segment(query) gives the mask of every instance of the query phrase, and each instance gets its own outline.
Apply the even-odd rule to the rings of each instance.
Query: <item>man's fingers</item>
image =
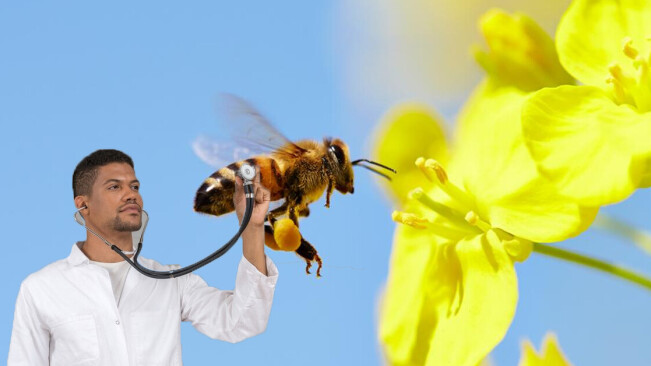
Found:
[[[254,180],[255,185],[259,185],[260,183],[260,171],[259,167],[256,166],[255,168],[256,170],[256,174]]]
[[[235,179],[235,197],[240,197],[243,193],[243,183],[242,179],[238,176],[236,176]]]
[[[270,201],[270,191],[268,189],[264,188],[262,188],[263,195],[263,199],[267,201]]]
[[[264,198],[263,194],[263,190],[259,187],[256,187],[255,194],[255,202],[258,203],[258,204],[263,202]]]

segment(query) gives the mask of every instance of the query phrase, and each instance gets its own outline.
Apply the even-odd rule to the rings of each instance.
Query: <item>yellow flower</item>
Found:
[[[571,363],[567,359],[561,350],[555,335],[549,332],[544,338],[542,348],[540,353],[536,352],[531,342],[527,341],[523,342],[522,347],[522,354],[518,366],[571,366]]]
[[[518,366],[571,366],[571,364],[561,350],[556,337],[553,333],[546,333],[540,352],[536,352],[533,346],[529,340],[522,341],[521,350],[521,357]],[[494,362],[488,357],[481,361],[481,363],[477,366],[496,366]]]
[[[526,259],[531,250],[531,241],[550,242],[563,240],[584,231],[594,217],[596,210],[582,208],[556,192],[555,187],[539,175],[523,144],[519,128],[519,109],[524,100],[523,93],[514,88],[494,88],[484,83],[462,113],[458,145],[451,153],[446,169],[434,159],[417,159],[417,167],[435,183],[417,188],[406,194],[404,181],[395,187],[397,196],[407,195],[403,212],[394,212],[394,219],[405,224],[396,229],[389,276],[382,308],[380,336],[390,363],[397,365],[423,364],[436,365],[475,365],[499,343],[511,323],[517,303],[517,280],[513,262]],[[413,128],[404,122],[405,116],[420,115],[419,120],[424,124],[422,108],[414,110],[409,105],[391,112],[387,130],[395,133],[383,133],[378,142],[379,151],[404,145],[409,152],[418,150],[414,142],[424,140],[423,131],[437,130],[431,127]],[[440,134],[437,141],[434,136],[420,149],[424,151],[431,145],[446,145]],[[403,156],[387,161],[399,171],[409,171],[409,167],[396,165]],[[429,123],[437,123],[431,117]]]
[[[544,87],[551,87],[566,84],[574,84],[574,80],[563,68],[559,62],[554,43],[547,33],[534,21],[524,14],[518,13],[511,15],[499,9],[492,9],[480,17],[479,25],[488,47],[489,51],[483,51],[478,46],[474,47],[475,58],[490,77],[494,83],[516,87],[523,91],[535,91]]]
[[[468,48],[480,40],[476,28],[477,18],[492,7],[521,11],[531,14],[549,31],[555,29],[562,13],[567,7],[569,0],[526,1],[518,0],[409,0],[358,0],[340,2],[340,7],[335,14],[337,38],[335,43],[343,55],[346,86],[352,100],[363,103],[392,101],[397,98],[416,97],[434,100],[437,107],[458,108],[460,103],[482,78],[481,72],[468,56]]]
[[[651,31],[651,2],[644,0],[575,0],[567,11],[558,27],[556,43],[561,63],[569,73],[585,85],[541,89],[523,107],[523,129],[528,147],[543,174],[554,181],[562,193],[575,198],[585,205],[596,206],[619,201],[626,198],[638,187],[648,187],[651,183]]]
[[[555,186],[539,173],[525,146],[521,131],[521,107],[530,94],[526,91],[535,81],[513,86],[498,73],[489,73],[490,77],[479,86],[462,111],[454,146],[448,150],[440,119],[426,107],[413,104],[401,105],[388,113],[376,143],[376,157],[399,170],[398,178],[389,186],[403,210],[393,213],[394,220],[403,223],[396,228],[389,276],[381,309],[379,336],[389,362],[395,365],[476,365],[501,341],[511,322],[517,305],[518,290],[514,262],[526,260],[532,249],[532,242],[553,242],[563,240],[586,230],[597,211],[579,206],[571,199],[559,194]],[[503,23],[514,32],[523,32],[521,21]],[[514,55],[501,61],[524,59]],[[556,53],[541,52],[546,58]],[[553,64],[555,60],[548,60],[539,64]],[[487,55],[495,61],[499,54]],[[527,36],[514,39],[528,40]],[[499,11],[492,16],[502,16]]]

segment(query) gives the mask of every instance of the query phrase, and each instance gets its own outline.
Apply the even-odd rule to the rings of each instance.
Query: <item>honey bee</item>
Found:
[[[392,168],[366,159],[350,160],[348,146],[338,138],[324,138],[322,142],[307,139],[293,142],[288,139],[275,128],[255,109],[242,99],[230,95],[224,97],[229,114],[228,121],[235,130],[231,134],[240,146],[248,146],[263,153],[230,164],[216,171],[203,182],[197,191],[194,202],[194,211],[217,216],[232,212],[234,208],[233,199],[236,173],[242,164],[247,163],[259,168],[261,184],[270,192],[271,201],[283,201],[280,206],[269,211],[265,228],[265,242],[268,247],[278,250],[280,246],[275,240],[274,229],[278,218],[284,216],[292,221],[297,231],[299,226],[299,217],[308,217],[310,212],[309,205],[326,193],[325,206],[329,208],[332,194],[336,190],[343,194],[354,193],[354,181],[353,166],[361,166],[389,180],[390,176],[365,163],[396,173]],[[300,234],[300,243],[294,252],[306,261],[306,273],[310,274],[309,270],[313,262],[318,263],[317,278],[321,275],[322,261],[313,245]]]

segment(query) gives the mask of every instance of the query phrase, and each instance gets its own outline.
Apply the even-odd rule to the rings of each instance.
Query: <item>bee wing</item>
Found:
[[[252,152],[258,154],[270,154],[284,156],[288,158],[294,158],[299,156],[306,152],[306,150],[293,143],[280,132],[259,112],[252,106],[244,100],[234,95],[228,94],[223,94],[220,99],[219,110],[222,122],[235,142],[240,146],[247,148]]]
[[[194,153],[203,161],[214,168],[218,169],[226,166],[235,161],[243,160],[252,156],[253,154],[248,148],[241,146],[231,141],[222,141],[203,135],[201,135],[193,141],[192,146]]]

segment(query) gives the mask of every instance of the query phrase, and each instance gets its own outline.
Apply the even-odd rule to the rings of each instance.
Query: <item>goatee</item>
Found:
[[[142,225],[142,224],[141,220],[136,223],[126,222],[121,220],[120,217],[116,217],[113,223],[113,228],[115,231],[124,232],[131,232],[136,231],[140,229]]]

